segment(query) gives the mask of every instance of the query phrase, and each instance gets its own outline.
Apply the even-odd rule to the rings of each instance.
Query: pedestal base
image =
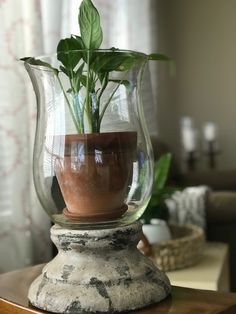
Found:
[[[165,274],[156,268],[151,261],[139,252],[137,248],[137,244],[141,236],[141,224],[137,222],[130,225],[112,229],[94,230],[74,230],[64,229],[57,225],[51,227],[51,238],[57,247],[59,252],[57,256],[45,266],[41,274],[31,285],[28,295],[29,300],[33,306],[40,308],[47,311],[58,313],[112,313],[126,311],[141,308],[160,301],[169,294],[171,289],[169,281]]]

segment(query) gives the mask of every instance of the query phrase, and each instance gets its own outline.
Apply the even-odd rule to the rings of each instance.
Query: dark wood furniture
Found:
[[[223,293],[183,288],[179,287],[173,287],[172,295],[165,300],[159,303],[137,311],[133,311],[132,313],[155,314],[165,314],[169,313],[174,314],[213,314],[217,313],[226,314],[236,314],[236,293]],[[42,265],[31,267],[0,275],[0,314],[24,314],[33,313],[37,314],[44,313],[43,311],[30,307],[27,298],[27,293],[29,286],[32,281],[41,271]]]

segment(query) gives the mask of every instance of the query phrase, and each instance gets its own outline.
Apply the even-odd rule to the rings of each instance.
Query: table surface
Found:
[[[165,300],[159,303],[137,311],[133,311],[132,313],[155,314],[153,313],[164,314],[170,313],[173,314],[213,314],[217,313],[228,314],[236,314],[236,293],[222,293],[218,292],[185,288],[177,287],[173,287],[171,296],[170,296]],[[31,267],[0,275],[0,314],[7,314],[46,313],[41,310],[30,308],[28,303],[27,296],[28,289],[32,281],[41,271],[43,265],[36,265],[38,266]]]
[[[228,245],[223,243],[211,242],[206,242],[201,259],[200,258],[199,262],[190,267],[187,267],[183,269],[172,271],[166,273],[169,278],[172,285],[191,288],[209,290],[229,292],[229,276],[228,253]]]

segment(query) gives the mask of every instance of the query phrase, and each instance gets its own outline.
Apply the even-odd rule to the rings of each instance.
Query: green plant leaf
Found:
[[[167,221],[169,218],[169,212],[167,207],[165,203],[163,202],[161,203],[154,203],[154,205],[150,204],[150,202],[148,206],[142,217],[142,219],[144,219],[146,224],[149,224],[151,219],[155,218],[165,220]]]
[[[154,170],[154,178],[153,191],[158,191],[163,189],[165,185],[167,179],[171,161],[171,154],[169,153],[160,157],[158,161],[155,163]]]
[[[72,77],[71,72],[70,74],[70,70],[69,72],[65,67],[61,66],[58,68],[65,74],[69,77]]]
[[[85,86],[84,83],[84,78],[85,76],[83,74],[84,63],[82,63],[75,72],[75,73],[72,79],[73,83],[73,87],[76,93],[78,93],[81,88],[81,84]]]
[[[119,66],[121,64],[122,60],[118,57],[112,53],[105,53],[105,52],[101,54],[99,53],[97,54],[95,59],[92,65],[91,65],[95,72],[110,72],[116,70]]]
[[[83,86],[86,87],[86,82],[87,78],[86,75],[81,75],[80,80]]]
[[[62,63],[67,70],[73,70],[79,62],[82,57],[82,53],[76,50],[79,50],[83,49],[82,42],[77,39],[73,37],[70,38],[68,38],[60,40],[57,47],[57,56],[58,60]]]
[[[93,58],[91,63],[91,67],[95,72],[100,73],[113,71],[115,69],[120,65],[120,60],[117,60],[116,56],[111,52],[94,52],[93,54]]]
[[[100,81],[102,85],[104,81],[107,80],[108,80],[109,73],[99,72],[98,75],[99,81],[100,79]]]
[[[49,63],[39,60],[41,59],[36,59],[32,57],[23,57],[25,58],[21,58],[20,60],[25,62],[31,65],[40,66],[46,67],[47,68],[51,70],[56,74],[58,74],[59,71],[55,68],[53,68]]]
[[[91,66],[95,72],[101,73],[102,72],[123,71],[128,71],[140,58],[135,55],[121,51],[109,51],[107,52],[94,52],[93,55],[93,60]]]
[[[125,57],[123,61],[120,65],[116,70],[119,71],[126,71],[130,70],[137,61],[137,59],[131,56],[126,56],[128,57]]]
[[[129,81],[127,80],[123,80],[113,79],[109,79],[110,82],[113,82],[118,84],[123,85],[128,88],[131,88],[131,85]]]
[[[78,47],[81,47],[78,49],[84,49],[85,48],[81,37],[77,35],[71,35],[72,38],[76,39]]]
[[[118,71],[126,71],[130,70],[133,66],[139,62],[143,61],[145,55],[141,55],[139,54],[134,52],[130,53],[124,53],[123,51],[123,62],[122,62],[117,70]]]
[[[91,1],[92,0],[83,0],[80,6],[79,17],[79,23],[81,35],[82,40],[86,49],[91,50],[98,49],[100,46],[102,42],[103,36],[102,30],[100,24],[100,17],[98,12]]]
[[[162,155],[156,163],[155,161],[154,172],[155,170],[154,177],[154,181],[152,195],[146,210],[142,217],[148,224],[152,218],[157,218],[161,219],[168,220],[169,216],[168,209],[164,201],[173,194],[179,188],[173,187],[167,187],[165,186],[168,174],[171,161],[171,155],[169,152],[168,154]]]
[[[155,53],[151,53],[153,54],[150,54],[146,57],[148,57],[148,60],[157,60],[166,61],[170,61],[170,58],[163,54]]]

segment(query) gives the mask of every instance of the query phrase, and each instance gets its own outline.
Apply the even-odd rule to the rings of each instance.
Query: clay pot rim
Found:
[[[135,152],[137,147],[137,132],[129,132],[112,132],[96,133],[80,134],[58,135],[53,136],[54,141],[60,143],[59,145],[63,145],[66,147],[70,146],[73,142],[80,144],[85,147],[86,153],[90,153],[94,154],[95,151],[100,151],[104,154],[113,152],[120,153],[128,152],[132,151]],[[65,155],[71,155],[69,154],[65,152]],[[52,154],[56,156],[56,154]]]
[[[72,142],[75,139],[79,139],[83,140],[84,139],[88,140],[100,137],[112,137],[116,136],[125,137],[129,135],[131,137],[137,137],[137,131],[111,131],[113,132],[109,132],[91,133],[82,133],[72,134],[56,135],[52,135],[52,137],[57,138],[66,138],[69,142],[71,138]]]

